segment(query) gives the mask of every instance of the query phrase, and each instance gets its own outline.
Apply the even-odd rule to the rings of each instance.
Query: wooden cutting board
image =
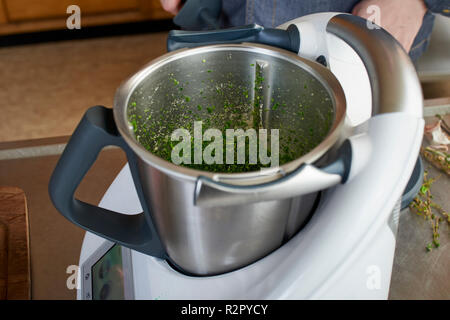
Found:
[[[28,216],[26,198],[24,193],[21,189],[14,187],[0,187],[0,300],[30,299],[31,290],[30,289],[30,264],[29,237]]]

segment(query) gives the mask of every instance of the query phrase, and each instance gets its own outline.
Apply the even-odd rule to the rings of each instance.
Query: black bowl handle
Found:
[[[138,251],[160,258],[165,258],[165,253],[162,244],[154,226],[149,210],[144,197],[138,175],[136,156],[121,137],[114,122],[112,110],[101,106],[96,106],[91,108],[86,112],[69,141],[52,174],[49,185],[49,193],[53,203],[60,213],[75,224],[91,232],[109,240]],[[125,151],[138,195],[144,212],[136,215],[125,215],[83,202],[74,198],[74,194],[79,184],[96,159],[99,153],[104,147],[110,145],[118,146]]]
[[[267,28],[254,24],[246,26],[215,30],[203,31],[192,31],[174,30],[170,31],[167,41],[167,48],[169,52],[175,50],[183,48],[189,48],[214,44],[223,44],[249,42],[270,45],[298,53],[300,46],[300,35],[296,25],[290,25],[287,30]]]

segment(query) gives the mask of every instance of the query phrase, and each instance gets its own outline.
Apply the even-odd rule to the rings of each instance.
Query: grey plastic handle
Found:
[[[210,207],[239,205],[290,198],[299,195],[312,193],[322,189],[331,187],[340,183],[342,179],[340,175],[327,173],[311,165],[303,165],[292,173],[274,182],[251,186],[239,186],[222,183],[205,177],[199,177],[197,181],[196,188],[195,205],[202,207]]]
[[[138,177],[136,157],[134,153],[128,146],[118,132],[113,117],[112,110],[101,106],[96,106],[89,109],[83,117],[68,143],[54,170],[49,183],[49,192],[51,200],[60,213],[75,224],[97,235],[135,250],[164,259],[166,255],[153,223],[150,213],[143,194],[141,185]],[[123,149],[126,153],[130,169],[139,198],[144,212],[136,215],[126,215],[118,213],[74,199],[74,194],[79,184],[96,159],[100,151],[107,145],[114,145]]]
[[[226,206],[247,204],[259,202],[284,199],[319,191],[347,181],[351,170],[351,162],[353,150],[351,142],[347,139],[340,148],[338,152],[338,157],[330,164],[320,169],[310,164],[304,164],[289,174],[275,181],[256,185],[240,186],[219,182],[207,177],[201,176],[197,179],[196,184],[194,200],[194,204],[201,207]]]
[[[422,118],[423,95],[419,80],[414,66],[408,55],[399,43],[386,31],[380,27],[375,28],[363,18],[347,14],[340,14],[333,17],[329,22],[327,26],[327,32],[335,35],[343,40],[352,47],[362,60],[367,70],[372,90],[372,114],[375,115],[384,113],[399,112],[407,113]]]
[[[224,29],[204,31],[192,31],[174,30],[170,31],[167,41],[167,48],[169,52],[175,50],[182,48],[189,48],[213,44],[250,42],[270,45],[294,52],[298,53],[300,46],[300,33],[295,25],[291,25],[285,30],[279,29],[265,28],[256,24],[246,25],[246,26]]]

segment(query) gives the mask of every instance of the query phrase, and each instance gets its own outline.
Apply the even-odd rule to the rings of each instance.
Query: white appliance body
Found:
[[[404,113],[390,113],[371,117],[372,96],[368,74],[361,59],[347,43],[325,31],[326,23],[336,14],[326,13],[303,17],[284,24],[281,28],[293,23],[300,29],[302,41],[299,55],[311,58],[324,54],[331,70],[340,82],[346,95],[349,132],[367,132],[371,145],[370,160],[351,181],[328,190],[324,192],[320,205],[306,226],[286,244],[264,258],[244,268],[222,275],[207,277],[191,277],[176,271],[165,261],[132,250],[132,264],[135,299],[386,299],[388,295],[395,248],[399,209],[399,201],[415,165],[421,142],[424,123],[423,119]],[[125,214],[136,214],[142,211],[127,164],[116,178],[101,201],[99,206]],[[107,240],[86,232],[80,258],[80,266]],[[368,155],[354,155],[357,159]],[[79,289],[78,298],[82,295]]]

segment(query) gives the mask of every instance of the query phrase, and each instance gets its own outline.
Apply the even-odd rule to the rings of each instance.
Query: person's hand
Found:
[[[363,0],[355,6],[352,12],[355,15],[362,17],[366,19],[374,17],[374,11],[369,8],[371,6],[376,6],[379,8],[380,18],[380,26],[385,29],[400,42],[406,51],[409,52],[411,48],[415,38],[421,27],[424,16],[427,10],[426,6],[423,0]],[[377,23],[377,21],[370,20],[373,22]]]
[[[175,15],[179,12],[182,6],[181,0],[160,0],[162,6],[164,10]]]

